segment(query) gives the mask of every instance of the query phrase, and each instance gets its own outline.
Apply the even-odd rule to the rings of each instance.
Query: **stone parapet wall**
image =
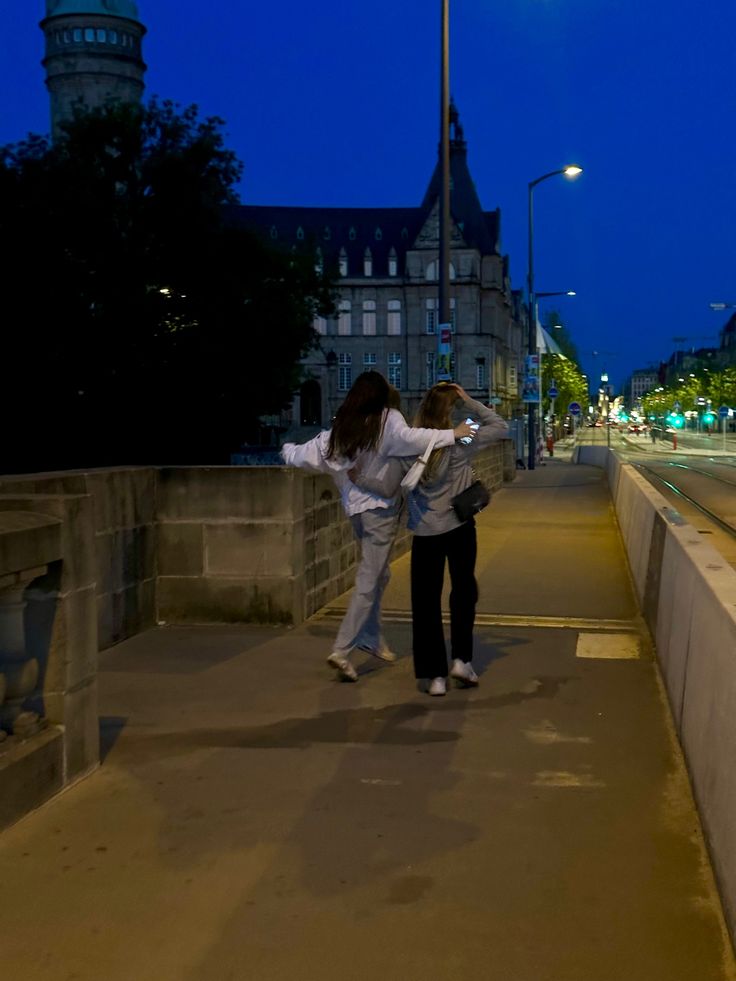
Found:
[[[94,556],[94,575],[99,645],[101,650],[156,624],[156,555],[157,543],[156,500],[158,473],[154,468],[116,468],[103,470],[75,471],[14,477],[0,477],[0,494],[43,495],[90,495],[93,510]]]

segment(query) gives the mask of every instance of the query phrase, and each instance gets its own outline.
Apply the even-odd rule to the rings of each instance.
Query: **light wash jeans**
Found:
[[[361,556],[356,575],[354,590],[346,613],[338,632],[333,651],[347,656],[354,647],[364,647],[378,652],[385,646],[380,619],[381,597],[390,578],[390,556],[398,525],[400,508],[398,504],[390,508],[372,509],[350,518],[361,549]]]

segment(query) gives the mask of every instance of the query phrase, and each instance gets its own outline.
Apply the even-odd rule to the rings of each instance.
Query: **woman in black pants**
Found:
[[[479,451],[508,435],[508,426],[493,410],[470,398],[460,386],[442,382],[426,392],[414,424],[424,428],[448,429],[454,411],[461,408],[465,415],[473,418],[479,427],[472,441],[433,451],[420,482],[410,494],[408,528],[414,532],[411,559],[411,582],[414,668],[416,678],[428,680],[428,694],[437,696],[446,694],[448,665],[442,621],[441,602],[445,564],[449,567],[451,585],[450,604],[452,665],[449,674],[462,685],[478,685],[478,678],[472,666],[474,617],[478,593],[475,572],[477,545],[474,519],[461,523],[451,505],[452,499],[473,483],[472,459]]]

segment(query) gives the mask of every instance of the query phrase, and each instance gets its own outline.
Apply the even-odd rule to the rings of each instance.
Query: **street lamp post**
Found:
[[[537,326],[536,299],[534,289],[533,211],[533,191],[538,184],[552,177],[559,175],[564,175],[570,178],[576,178],[582,171],[581,167],[574,165],[570,165],[548,173],[528,183],[528,312],[529,318],[528,345],[529,365],[537,350]],[[536,448],[535,431],[535,404],[541,404],[529,400],[528,407],[528,469],[535,469]]]
[[[450,323],[450,299],[449,295],[450,273],[450,164],[449,137],[449,0],[441,0],[441,72],[440,95],[440,181],[438,283],[439,289],[438,304],[439,308],[438,341],[438,362],[440,352],[445,352],[445,347],[442,336],[442,326]],[[445,373],[449,374],[451,359],[447,356]]]

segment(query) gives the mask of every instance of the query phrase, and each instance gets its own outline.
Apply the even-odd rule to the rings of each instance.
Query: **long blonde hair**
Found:
[[[453,428],[452,419],[452,411],[458,399],[457,389],[454,385],[446,382],[440,382],[431,388],[425,395],[415,416],[414,423],[415,427],[438,429],[446,429]],[[422,482],[428,482],[436,475],[444,450],[441,448],[433,450],[422,477]]]

